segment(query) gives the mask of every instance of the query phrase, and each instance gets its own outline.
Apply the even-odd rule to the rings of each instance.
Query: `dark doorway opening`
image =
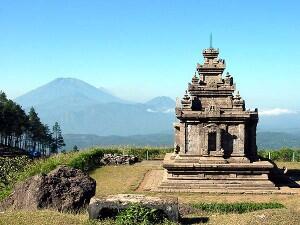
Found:
[[[212,133],[208,133],[208,150],[211,151],[216,151],[216,132],[210,132]]]

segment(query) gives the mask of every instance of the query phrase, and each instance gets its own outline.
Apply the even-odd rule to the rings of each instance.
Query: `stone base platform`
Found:
[[[269,174],[274,166],[270,162],[266,161],[235,163],[228,162],[222,163],[210,163],[206,162],[201,164],[201,161],[190,163],[174,159],[174,156],[171,152],[170,154],[166,154],[163,165],[165,170],[162,181],[157,188],[156,191],[186,192],[213,192],[220,193],[227,192],[239,193],[272,192],[280,190],[272,181],[269,180]]]

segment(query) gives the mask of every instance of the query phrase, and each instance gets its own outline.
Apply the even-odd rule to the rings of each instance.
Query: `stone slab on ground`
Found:
[[[119,211],[128,207],[132,204],[140,204],[145,207],[158,209],[163,211],[169,220],[175,221],[179,221],[179,216],[178,199],[173,197],[154,197],[137,194],[120,194],[116,195],[111,195],[107,197],[99,198],[92,198],[88,207],[89,219],[100,219],[115,216]]]

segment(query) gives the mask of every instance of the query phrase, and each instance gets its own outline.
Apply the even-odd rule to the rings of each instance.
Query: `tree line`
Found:
[[[51,131],[47,124],[43,124],[40,119],[33,106],[27,114],[22,108],[22,107],[13,101],[7,98],[6,94],[0,90],[0,145],[2,148],[6,146],[7,147],[20,149],[28,151],[32,151],[41,153],[41,155],[45,155],[49,153],[57,153],[59,149],[65,146],[64,140],[62,134],[61,128],[57,122],[54,125]]]

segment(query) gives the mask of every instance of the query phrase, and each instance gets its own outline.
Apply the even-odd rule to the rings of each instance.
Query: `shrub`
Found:
[[[144,225],[158,224],[163,222],[166,218],[166,217],[162,210],[154,209],[147,208],[137,204],[134,204],[129,207],[128,208],[123,210],[117,215],[116,220],[116,224],[121,225],[143,224]]]
[[[16,174],[24,169],[31,161],[27,156],[17,156],[19,157],[9,158],[0,157],[0,189],[1,191],[1,187],[5,186],[11,183],[14,179]]]
[[[2,177],[6,176],[8,178],[6,183],[2,182],[2,186],[0,186],[0,201],[6,197],[11,193],[13,187],[17,182],[22,181],[28,178],[37,174],[47,173],[54,169],[59,165],[67,165],[70,160],[77,155],[71,153],[69,154],[60,154],[54,155],[48,158],[44,159],[35,160],[33,161],[24,156],[20,157],[12,158],[5,158],[1,159],[6,163],[2,163],[1,170],[1,175]],[[2,166],[4,165],[11,165],[9,166]]]
[[[294,156],[294,160],[299,162],[300,160],[300,150],[298,149],[284,148],[282,148],[278,150],[273,150],[269,149],[265,150],[260,150],[258,153],[261,157],[266,158],[270,157],[269,156],[269,152],[270,152],[271,160],[278,161],[284,161],[288,162],[293,161],[293,154]]]
[[[140,160],[145,159],[147,159],[147,151],[148,153],[148,159],[151,160],[160,158],[160,159],[164,158],[164,156],[166,153],[173,152],[173,148],[159,148],[149,147],[145,147],[143,148],[129,148],[129,150],[125,150],[126,154],[131,155],[137,156]]]
[[[240,203],[200,203],[192,204],[192,207],[203,210],[204,211],[210,212],[225,213],[242,213],[260,210],[265,209],[284,208],[283,204],[275,202],[265,203],[242,202]]]
[[[83,151],[78,154],[77,157],[73,157],[68,164],[68,166],[78,169],[81,169],[82,171],[86,171],[86,172],[94,169],[100,166],[100,161],[103,156],[105,153],[116,154],[121,154],[121,151],[117,149],[108,149],[94,148],[88,151]]]

